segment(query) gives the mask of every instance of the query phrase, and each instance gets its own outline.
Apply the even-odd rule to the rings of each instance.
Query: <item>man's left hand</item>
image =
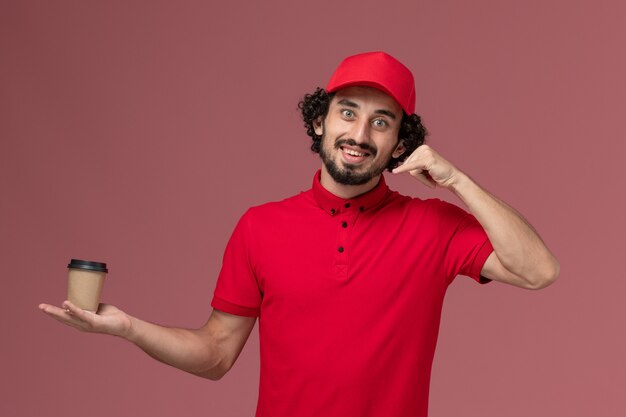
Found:
[[[428,145],[421,145],[399,166],[391,171],[395,174],[407,172],[421,182],[430,188],[434,188],[438,185],[442,187],[449,188],[453,185],[461,173],[460,171]]]

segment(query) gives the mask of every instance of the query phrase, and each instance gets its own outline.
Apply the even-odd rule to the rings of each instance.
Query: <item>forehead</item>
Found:
[[[331,102],[331,105],[335,104],[342,100],[348,100],[356,104],[360,107],[367,108],[372,108],[376,110],[388,110],[399,116],[402,116],[402,110],[399,104],[390,96],[384,92],[373,87],[361,86],[351,86],[337,91]]]

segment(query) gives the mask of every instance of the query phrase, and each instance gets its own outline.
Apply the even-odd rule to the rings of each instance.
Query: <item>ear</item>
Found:
[[[395,149],[392,155],[393,158],[397,158],[403,154],[406,150],[406,148],[402,139],[400,139],[398,144]]]
[[[323,119],[321,116],[314,120],[312,124],[315,132],[318,136],[322,136],[323,134]]]

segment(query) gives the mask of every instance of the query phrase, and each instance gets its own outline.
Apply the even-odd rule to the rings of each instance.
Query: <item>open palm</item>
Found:
[[[130,328],[131,324],[129,316],[121,310],[112,305],[104,304],[100,304],[97,313],[86,311],[75,306],[67,300],[62,304],[62,308],[47,304],[40,304],[39,307],[43,312],[55,319],[65,324],[85,332],[102,333],[119,336],[124,336]]]

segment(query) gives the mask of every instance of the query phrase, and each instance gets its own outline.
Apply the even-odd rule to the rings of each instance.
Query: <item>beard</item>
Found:
[[[385,160],[366,168],[364,168],[359,165],[337,162],[333,159],[326,148],[328,146],[333,146],[337,155],[342,152],[340,148],[343,145],[357,146],[370,154],[368,158],[374,158],[377,154],[377,150],[371,146],[358,144],[352,139],[345,139],[337,140],[334,144],[326,144],[327,138],[325,132],[322,136],[322,140],[319,154],[329,174],[337,183],[345,185],[361,185],[366,183],[375,177],[382,174],[391,160],[391,155]]]

